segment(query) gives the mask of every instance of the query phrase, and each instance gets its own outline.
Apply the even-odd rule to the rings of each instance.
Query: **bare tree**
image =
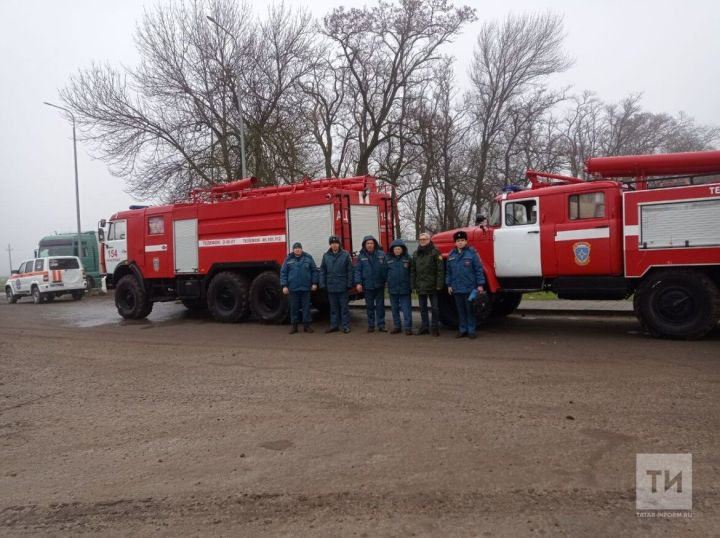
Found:
[[[75,113],[85,139],[91,142],[96,154],[109,163],[113,173],[128,180],[128,190],[139,197],[178,197],[194,187],[240,177],[240,115],[236,103],[239,96],[247,126],[250,170],[274,181],[281,174],[288,174],[288,179],[301,177],[311,165],[311,149],[304,127],[296,121],[292,91],[312,67],[314,60],[311,19],[305,14],[290,11],[280,6],[270,6],[266,20],[258,23],[248,4],[227,0],[205,0],[189,4],[168,3],[146,12],[137,29],[136,42],[141,58],[139,67],[118,69],[95,65],[76,74],[61,92],[62,98]],[[229,31],[224,32],[205,18],[209,14]]]
[[[460,30],[463,24],[475,19],[474,10],[468,7],[455,8],[446,0],[400,0],[397,5],[383,2],[372,8],[354,9],[337,8],[324,18],[323,33],[339,48],[338,53],[349,73],[349,81],[356,104],[353,110],[358,150],[356,174],[368,174],[371,157],[378,145],[384,142],[392,111],[402,102],[402,93],[424,76],[423,70],[437,58],[439,47],[453,38]]]
[[[473,87],[468,97],[468,104],[474,115],[478,132],[476,182],[473,194],[473,202],[478,210],[487,194],[484,189],[493,144],[510,119],[508,112],[515,101],[528,89],[536,87],[552,74],[566,70],[572,63],[562,50],[562,43],[564,39],[562,17],[551,13],[540,14],[510,15],[500,24],[496,22],[485,23],[479,34],[470,72]]]

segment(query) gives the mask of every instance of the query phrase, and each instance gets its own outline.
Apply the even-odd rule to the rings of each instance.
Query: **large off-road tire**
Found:
[[[33,286],[31,290],[31,295],[34,304],[40,304],[44,302],[45,302],[45,298],[43,294],[42,294],[37,286]]]
[[[253,314],[261,324],[281,324],[287,319],[289,311],[289,304],[287,296],[283,295],[278,273],[274,271],[266,271],[255,277],[250,288],[250,306]]]
[[[516,292],[502,292],[500,293],[494,294],[492,301],[492,308],[490,316],[494,318],[498,318],[507,316],[513,313],[518,307],[522,300],[522,293]]]
[[[152,303],[149,299],[143,286],[134,275],[129,274],[122,277],[117,283],[115,287],[115,304],[119,314],[126,319],[142,319],[148,316],[152,308]]]
[[[215,320],[225,323],[234,323],[248,319],[250,312],[248,293],[248,279],[242,275],[232,271],[224,271],[217,274],[211,281],[207,291],[208,301],[208,309]]]
[[[447,292],[447,288],[438,292],[438,304],[440,321],[448,328],[457,329],[459,321],[457,310],[454,298]]]
[[[720,291],[716,283],[704,272],[690,269],[667,269],[652,273],[638,286],[634,296],[634,310],[645,330],[652,336],[657,338],[696,339],[700,338],[716,327],[720,316]]]
[[[12,288],[10,286],[6,286],[5,290],[7,303],[10,304],[15,304],[19,298],[12,292]]]

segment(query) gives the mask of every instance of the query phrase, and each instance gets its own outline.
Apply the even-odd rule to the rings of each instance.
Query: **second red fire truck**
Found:
[[[636,316],[652,336],[690,339],[702,337],[717,326],[720,315],[720,151],[596,158],[587,160],[586,170],[592,179],[588,181],[572,177],[528,171],[529,187],[510,189],[497,198],[489,221],[466,229],[470,244],[477,249],[483,262],[491,298],[477,317],[504,316],[517,309],[524,292],[546,290],[563,299],[625,299],[632,296]],[[451,326],[457,324],[455,309],[447,293],[442,293],[440,302],[442,322]],[[453,230],[435,235],[434,242],[445,256],[453,247]]]

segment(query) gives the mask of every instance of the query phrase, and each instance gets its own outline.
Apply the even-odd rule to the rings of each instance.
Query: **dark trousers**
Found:
[[[421,319],[421,328],[426,329],[430,328],[435,329],[439,329],[439,319],[438,296],[436,292],[431,294],[418,294]],[[430,324],[428,313],[428,299],[430,304],[431,322]]]
[[[343,329],[348,329],[350,326],[350,317],[347,292],[327,292],[330,308],[330,327],[334,329],[338,329],[341,323]]]
[[[404,323],[403,329],[408,330],[412,328],[411,296],[408,294],[390,294],[391,308],[394,327],[398,329],[401,328],[401,312]]]
[[[291,291],[289,295],[290,309],[290,318],[293,325],[299,324],[301,320],[301,309],[302,311],[302,323],[306,325],[311,323],[310,300],[311,295],[310,291],[299,291],[295,292]]]
[[[455,300],[459,318],[459,332],[470,335],[475,334],[476,330],[476,320],[473,305],[472,303],[468,301],[469,293],[453,293]]]
[[[366,305],[368,327],[373,329],[376,325],[384,329],[385,326],[384,287],[380,289],[371,290],[365,289],[364,293]]]

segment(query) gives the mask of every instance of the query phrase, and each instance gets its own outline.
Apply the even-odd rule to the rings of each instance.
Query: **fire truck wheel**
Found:
[[[248,299],[248,283],[245,277],[235,272],[229,271],[224,271],[219,273],[213,278],[208,287],[208,309],[215,320],[225,323],[235,323],[248,318],[250,310]]]
[[[448,294],[447,290],[445,289],[438,292],[438,303],[440,320],[446,327],[454,329],[458,327],[458,316],[454,298]]]
[[[636,290],[634,298],[634,310],[644,328],[653,336],[659,338],[699,339],[714,328],[720,318],[720,290],[710,277],[702,272],[689,269],[672,269],[655,272],[645,279]]]
[[[152,309],[152,304],[148,299],[146,292],[135,276],[130,274],[122,277],[117,283],[115,290],[115,303],[119,314],[126,319],[142,319],[146,317]]]
[[[254,279],[250,288],[250,305],[253,313],[262,324],[281,324],[288,318],[289,306],[287,298],[282,292],[280,284],[279,275],[273,271],[266,271],[261,273]]]
[[[8,304],[15,304],[17,301],[17,297],[14,295],[10,286],[5,287],[6,295],[6,299]]]
[[[494,295],[492,305],[491,317],[498,318],[507,316],[513,313],[518,307],[522,300],[522,293],[514,292],[507,292],[503,293],[498,293]]]

